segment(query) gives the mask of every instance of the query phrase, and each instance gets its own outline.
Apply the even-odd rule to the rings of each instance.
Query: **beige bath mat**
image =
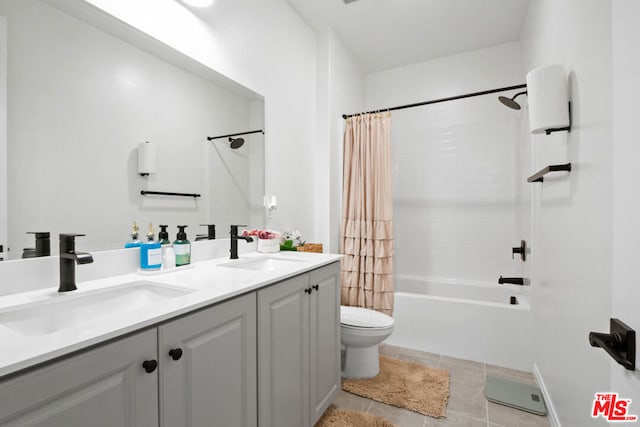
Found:
[[[342,409],[329,408],[315,425],[315,427],[398,427],[383,417],[365,413]]]
[[[446,407],[449,395],[449,372],[438,369],[381,356],[380,361],[380,372],[376,377],[369,379],[344,379],[341,386],[345,391],[383,403],[407,409],[418,413],[436,418],[442,418],[446,416]]]

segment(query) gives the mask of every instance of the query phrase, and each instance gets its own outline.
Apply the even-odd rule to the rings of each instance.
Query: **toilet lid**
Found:
[[[350,326],[366,328],[384,328],[393,326],[394,322],[393,318],[383,313],[369,309],[357,307],[342,306],[340,307],[341,313],[341,324]]]

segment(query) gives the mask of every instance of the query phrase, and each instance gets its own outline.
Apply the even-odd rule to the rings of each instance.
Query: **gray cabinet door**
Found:
[[[340,300],[339,263],[333,264],[310,272],[310,281],[313,291],[310,297],[310,310],[309,314],[310,322],[309,336],[310,340],[310,378],[309,382],[310,392],[310,425],[313,426],[326,410],[337,395],[340,389]]]
[[[173,321],[159,327],[160,399],[161,405],[160,409],[161,427],[253,427],[257,426],[256,341],[256,294],[252,293],[214,306]],[[178,360],[174,360],[169,351],[179,349],[183,353]]]
[[[258,292],[258,324],[259,422],[260,427],[303,427],[309,424],[309,400],[308,387],[309,357],[308,324],[309,294],[304,290],[310,288],[308,275],[301,275],[271,286]]]
[[[158,369],[146,374],[141,364],[146,360],[156,360],[157,336],[154,328],[92,349],[11,377],[0,382],[0,427],[157,427],[158,423]]]

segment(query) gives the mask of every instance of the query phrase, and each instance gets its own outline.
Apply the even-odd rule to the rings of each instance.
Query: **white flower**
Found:
[[[295,229],[296,230],[289,231],[285,231],[283,234],[284,239],[287,240],[291,240],[295,246],[300,246],[305,244],[304,240],[303,240],[301,232],[299,230]]]

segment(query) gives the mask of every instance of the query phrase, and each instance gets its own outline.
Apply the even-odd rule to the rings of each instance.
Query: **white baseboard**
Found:
[[[535,380],[540,389],[543,396],[548,414],[547,415],[549,419],[550,423],[552,427],[561,427],[559,420],[552,401],[547,389],[542,378],[542,376],[536,364],[534,364],[533,368],[533,372]]]

